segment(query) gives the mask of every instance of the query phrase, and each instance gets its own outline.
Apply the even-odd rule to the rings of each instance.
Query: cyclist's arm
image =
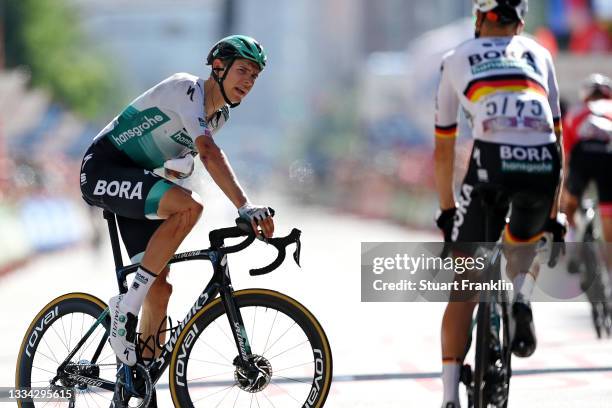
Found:
[[[204,103],[204,95],[202,87],[196,82],[180,77],[176,80],[173,89],[173,94],[165,101],[174,111],[178,113],[187,132],[194,141],[195,148],[202,162],[214,181],[235,206],[240,209],[248,200],[246,194],[240,186],[225,154],[215,143],[210,128],[205,120]]]
[[[448,69],[444,69],[447,57],[442,62],[441,72],[441,76],[436,98],[435,143],[434,161],[436,186],[439,197],[440,208],[443,209],[455,208],[455,202],[453,188],[453,179],[455,148],[455,142],[457,131],[457,118],[459,103],[458,97],[451,83],[450,76]]]
[[[553,203],[550,214],[550,218],[555,218],[560,207],[561,194],[563,181],[563,175],[565,172],[565,161],[564,157],[562,133],[560,104],[559,99],[559,93],[555,70],[551,56],[547,57],[549,73],[548,71],[548,82],[549,92],[548,97],[553,116],[553,119],[555,127],[555,132],[557,139],[557,146],[560,152],[561,166],[560,180]]]
[[[235,206],[239,208],[249,201],[244,191],[237,181],[235,174],[225,154],[216,144],[211,136],[203,135],[196,138],[195,142],[200,158],[202,162],[214,181]]]

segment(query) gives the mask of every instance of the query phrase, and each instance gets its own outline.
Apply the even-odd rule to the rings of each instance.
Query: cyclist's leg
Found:
[[[159,200],[159,204],[155,215],[159,218],[164,219],[164,222],[159,226],[151,237],[147,245],[141,264],[145,268],[156,274],[160,273],[170,259],[174,254],[184,239],[195,225],[202,214],[203,208],[202,202],[197,194],[189,191],[178,186],[173,186],[165,192]]]
[[[539,271],[537,265],[532,266],[536,253],[536,245],[541,237],[544,226],[549,217],[554,191],[549,194],[542,194],[531,191],[518,193],[512,199],[512,211],[509,224],[505,228],[503,237],[504,255],[507,261],[506,269],[508,277],[514,282],[515,301],[517,296],[522,297],[525,301],[529,301],[535,280]]]
[[[155,348],[158,331],[160,332],[159,341],[163,345],[165,338],[167,307],[172,290],[172,286],[167,280],[170,269],[167,265],[154,281],[147,294],[142,309],[139,331],[141,332],[141,339],[146,345],[141,356],[145,359],[153,357],[153,350],[160,351]],[[137,263],[141,261],[148,242],[154,233],[163,221],[159,220],[138,220],[119,216],[117,219],[122,238],[132,263]]]
[[[603,236],[606,242],[605,251],[606,261],[609,272],[612,272],[612,186],[608,177],[612,171],[612,154],[606,152],[597,154],[597,158],[598,166],[595,167],[597,172],[594,176],[596,184],[599,202],[599,210]]]
[[[592,163],[589,163],[588,159],[582,149],[582,144],[578,143],[572,150],[569,162],[568,173],[562,198],[562,208],[567,217],[571,228],[575,228],[575,222],[574,217],[576,212],[580,205],[580,201],[590,180],[589,169]],[[568,235],[573,236],[573,230]]]
[[[458,389],[460,372],[465,355],[469,337],[473,311],[476,303],[473,297],[477,294],[455,293],[451,295],[451,300],[447,305],[442,321],[441,336],[442,360],[443,360],[442,375],[444,390],[443,403],[454,402],[458,407]],[[487,235],[485,229],[484,210],[480,201],[477,197],[472,197],[474,187],[478,182],[478,171],[481,170],[480,165],[484,163],[483,155],[472,155],[469,168],[460,190],[458,198],[457,212],[454,221],[452,236],[456,253],[461,251],[463,256],[468,256],[476,250],[479,242],[484,242]],[[499,236],[505,220],[505,212],[502,208],[495,216],[490,227],[493,236]],[[458,280],[459,275],[455,275]]]
[[[549,217],[559,182],[560,160],[557,148],[554,144],[534,147],[540,151],[548,150],[548,154],[540,155],[548,158],[540,160],[539,172],[522,172],[512,173],[507,176],[507,183],[512,189],[512,209],[509,223],[506,227],[503,238],[504,248],[504,254],[507,261],[507,275],[513,281],[514,291],[514,298],[512,309],[515,327],[512,343],[512,349],[515,355],[522,357],[529,357],[536,349],[536,338],[530,301],[539,269],[539,265],[534,263],[536,246],[543,232],[544,227]]]

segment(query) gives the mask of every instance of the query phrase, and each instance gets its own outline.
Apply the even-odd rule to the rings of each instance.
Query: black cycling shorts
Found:
[[[163,222],[157,215],[159,202],[166,191],[172,187],[177,185],[134,163],[122,152],[113,147],[106,139],[102,138],[92,144],[86,153],[82,162],[80,178],[81,190],[84,199],[87,203],[107,210],[116,214],[121,235],[129,255],[131,258],[144,251],[149,240],[159,225]]]
[[[567,184],[568,191],[573,195],[579,198],[582,196],[588,184],[591,180],[595,182],[601,208],[612,206],[612,183],[610,179],[612,172],[612,151],[608,151],[608,143],[597,141],[588,141],[584,140],[577,143],[571,151]]]
[[[536,146],[518,146],[484,142],[476,140],[473,147],[468,170],[460,189],[452,234],[452,241],[474,243],[492,241],[496,241],[505,225],[509,209],[511,208],[509,231],[512,238],[517,241],[529,241],[540,234],[549,216],[560,179],[560,154],[556,143]],[[485,229],[485,208],[477,192],[484,189],[498,193],[500,198],[491,215],[489,235]]]

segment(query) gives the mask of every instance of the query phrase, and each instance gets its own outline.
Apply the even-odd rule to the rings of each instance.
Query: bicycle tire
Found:
[[[194,407],[196,402],[200,406],[221,406],[222,401],[217,401],[214,391],[203,398],[196,394],[206,387],[228,390],[223,399],[231,392],[230,405],[240,407],[239,403],[250,399],[248,406],[270,406],[270,397],[283,402],[271,406],[289,406],[318,408],[323,407],[331,386],[332,376],[332,356],[328,340],[321,326],[313,315],[302,305],[293,299],[278,292],[262,289],[249,289],[233,293],[235,301],[243,317],[248,338],[254,354],[269,359],[270,371],[270,381],[264,388],[255,392],[248,392],[239,387],[237,376],[220,381],[205,381],[201,384],[195,383],[199,378],[194,376],[202,366],[207,366],[201,370],[211,378],[217,377],[209,371],[223,364],[228,366],[223,374],[224,378],[231,377],[233,358],[238,355],[235,343],[229,331],[225,332],[226,338],[223,342],[226,353],[204,353],[199,349],[207,347],[202,345],[216,338],[212,335],[215,323],[219,330],[229,329],[228,319],[223,319],[225,312],[219,297],[193,316],[187,324],[177,340],[170,364],[170,392],[175,406],[186,408]],[[282,353],[272,356],[271,351],[281,339],[289,333],[296,324],[308,343],[303,354],[313,358],[312,365],[309,361],[303,366],[306,380],[290,379],[289,384],[305,391],[304,398],[292,396],[295,401],[287,404],[287,397],[279,392],[288,392],[285,383],[285,376],[278,376],[279,368],[283,370],[283,366],[275,365]],[[275,313],[265,345],[261,347],[265,333],[255,325],[259,308],[262,314]],[[292,324],[272,345],[268,347],[279,313],[284,315]],[[202,353],[208,359],[210,355],[224,357],[220,363],[200,359]],[[269,319],[273,315],[264,315],[260,319]],[[286,353],[295,353],[290,348]],[[312,368],[312,379],[308,374]],[[300,343],[297,349],[304,349]],[[284,324],[279,323],[281,331]],[[207,401],[201,402],[207,398],[212,398]],[[300,383],[294,385],[293,380]],[[237,391],[234,399],[233,391]],[[282,344],[281,350],[287,345]],[[284,370],[294,369],[290,367]],[[279,382],[275,383],[275,377]]]
[[[107,307],[103,301],[94,296],[84,293],[70,293],[52,300],[38,313],[27,330],[20,347],[18,356],[15,383],[17,388],[50,386],[48,380],[52,379],[57,372],[57,368],[69,353],[84,336],[84,332],[89,329]],[[110,320],[108,316],[96,329],[75,355],[75,359],[82,362],[95,351],[110,325]],[[76,406],[88,406],[92,399],[98,399],[106,393],[108,398],[103,398],[110,403],[113,394],[97,388],[92,393],[89,388],[94,386],[83,385],[74,387],[76,394]],[[114,381],[116,370],[116,359],[107,341],[97,363],[111,359],[109,364],[102,364],[102,368],[109,381]],[[35,408],[34,402],[18,401],[18,408]],[[68,402],[58,404],[58,406],[68,406]],[[43,406],[46,402],[39,402],[38,406]]]
[[[475,355],[474,390],[474,408],[486,408],[488,403],[485,399],[485,378],[489,365],[490,322],[491,310],[491,303],[487,301],[479,303],[477,314],[477,330]]]
[[[501,332],[503,337],[501,342],[502,346],[502,352],[506,369],[506,393],[504,402],[502,408],[507,408],[509,401],[509,397],[510,383],[512,375],[512,365],[511,367],[512,356],[510,334],[510,323],[511,307],[506,292],[502,292],[502,300],[501,304],[502,308],[502,323],[503,327]]]

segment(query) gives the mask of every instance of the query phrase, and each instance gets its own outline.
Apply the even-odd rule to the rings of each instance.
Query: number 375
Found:
[[[513,101],[509,101],[507,96],[501,101],[490,101],[486,103],[486,112],[488,116],[507,115],[509,106],[513,106],[516,111],[515,116],[522,117],[524,113],[529,113],[534,116],[541,116],[543,112],[542,104],[538,100],[524,101],[519,100]]]

